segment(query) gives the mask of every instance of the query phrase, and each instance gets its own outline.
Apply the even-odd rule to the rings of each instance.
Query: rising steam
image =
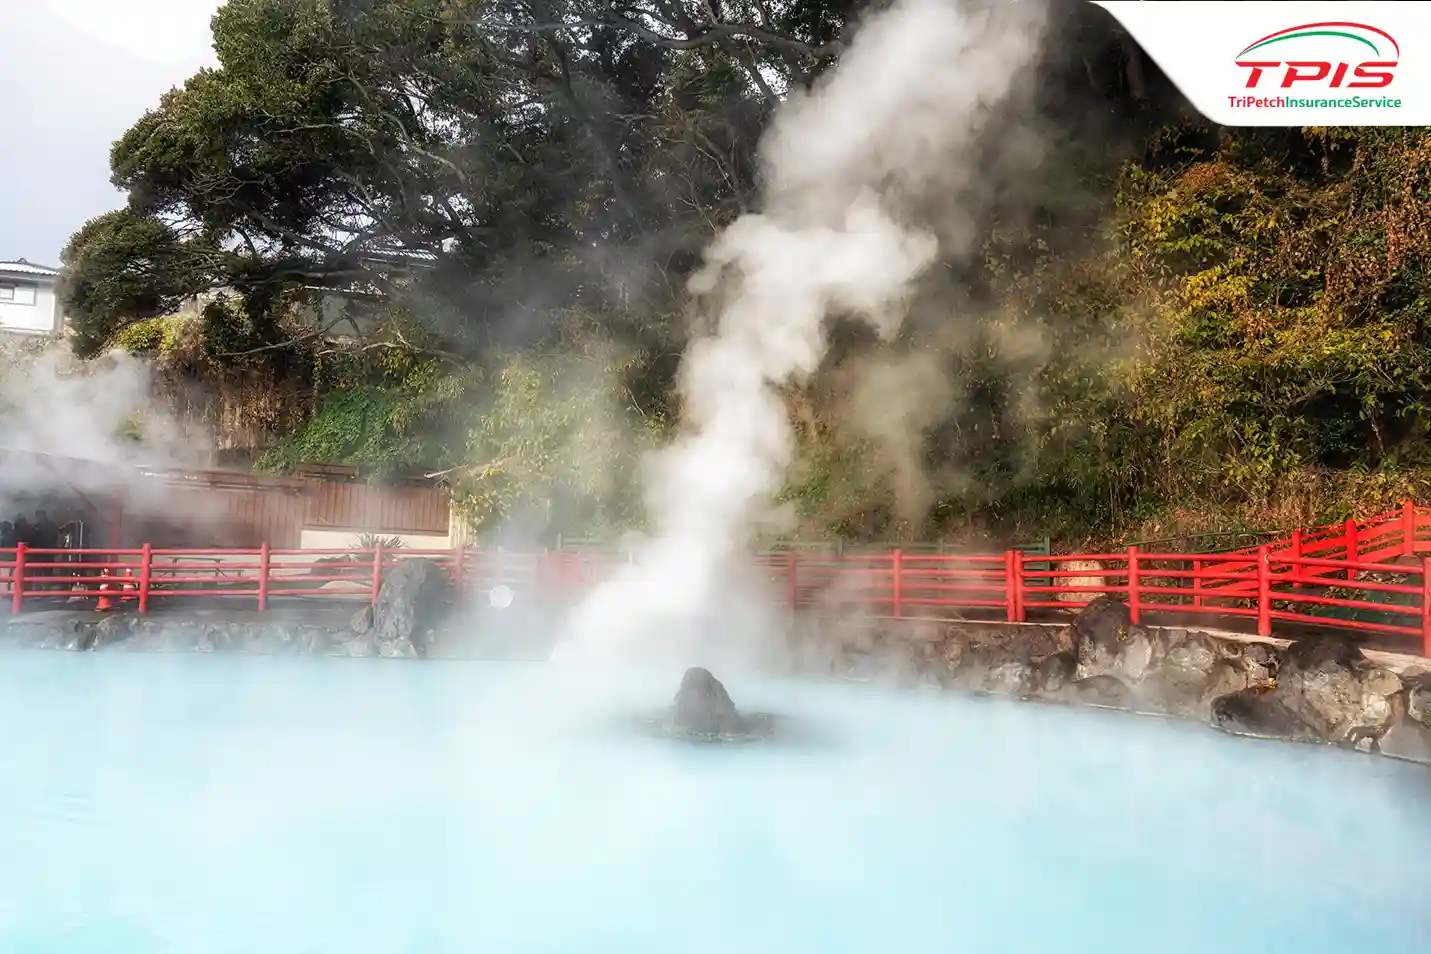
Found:
[[[557,658],[681,660],[699,647],[743,659],[753,646],[734,642],[762,632],[759,601],[734,601],[740,565],[755,533],[779,517],[771,505],[791,463],[795,444],[780,386],[804,381],[818,369],[827,351],[827,320],[836,316],[860,318],[887,341],[899,333],[914,281],[942,255],[963,255],[975,231],[972,213],[946,215],[934,224],[921,214],[930,195],[965,195],[979,180],[977,139],[1040,49],[1042,5],[1009,2],[978,9],[948,0],[898,0],[889,11],[865,24],[837,68],[810,94],[793,96],[778,113],[762,145],[766,177],[765,210],[736,220],[712,245],[689,290],[717,314],[716,333],[691,345],[683,363],[684,435],[650,460],[648,502],[655,529],[628,572],[597,591],[578,611]]]
[[[143,360],[119,350],[87,363],[74,357],[64,342],[53,342],[42,348],[14,346],[0,352],[0,519],[10,519],[10,505],[21,498],[123,491],[141,495],[148,485],[139,477],[139,467],[175,467],[207,461],[210,447],[154,396],[150,366]],[[90,466],[78,469],[69,462],[86,461]]]

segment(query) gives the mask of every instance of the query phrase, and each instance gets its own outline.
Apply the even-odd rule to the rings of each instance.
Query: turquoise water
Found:
[[[1196,728],[1090,711],[885,692],[861,686],[776,686],[726,679],[739,704],[787,713],[804,731],[790,746],[688,747],[629,732],[630,714],[665,704],[677,680],[636,676],[587,684],[539,665],[20,652],[0,654],[0,950],[12,954],[329,952],[719,954],[948,954],[952,952],[1103,954],[1425,953],[1431,932],[1431,773],[1413,766],[1312,748],[1243,742]]]

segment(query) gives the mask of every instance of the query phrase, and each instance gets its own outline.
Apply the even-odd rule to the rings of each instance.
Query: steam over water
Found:
[[[815,373],[827,351],[826,321],[837,314],[860,318],[887,340],[899,332],[912,283],[938,258],[963,254],[975,221],[980,137],[1040,51],[1044,6],[1034,2],[977,4],[934,0],[901,0],[863,27],[835,70],[808,95],[793,96],[778,113],[761,146],[766,185],[762,212],[741,217],[713,242],[690,290],[714,316],[715,333],[692,344],[683,362],[684,431],[680,439],[650,461],[648,503],[655,527],[634,568],[596,593],[579,614],[557,658],[587,662],[674,657],[715,641],[734,656],[730,633],[759,631],[759,621],[726,619],[733,591],[749,591],[752,582],[735,579],[731,568],[758,529],[779,520],[772,505],[791,461],[794,440],[780,388]],[[928,197],[968,197],[937,222],[928,221]]]
[[[0,653],[0,952],[54,954],[500,952],[504,954],[842,954],[1050,954],[1422,953],[1431,930],[1424,875],[1431,852],[1431,784],[1425,769],[1318,748],[1241,742],[1197,728],[1092,712],[840,686],[727,683],[739,705],[785,713],[806,731],[788,745],[684,746],[632,731],[621,717],[667,703],[675,681],[623,674],[593,685],[546,667],[216,656]]]

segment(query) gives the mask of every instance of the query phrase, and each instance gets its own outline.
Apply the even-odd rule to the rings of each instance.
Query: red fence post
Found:
[[[897,549],[891,553],[891,596],[892,614],[896,619],[902,616],[902,551]]]
[[[141,554],[140,571],[138,587],[138,612],[145,615],[148,611],[148,603],[150,594],[152,562],[152,544],[146,543],[141,546]]]
[[[1192,584],[1192,588],[1194,592],[1192,598],[1192,604],[1194,608],[1199,608],[1203,607],[1203,597],[1201,593],[1202,587],[1202,573],[1204,565],[1202,560],[1193,560],[1193,570],[1194,574]]]
[[[1141,622],[1140,597],[1140,570],[1138,560],[1138,548],[1134,546],[1128,547],[1127,568],[1128,602],[1131,622],[1137,624]]]
[[[371,585],[371,604],[376,607],[381,586],[383,563],[383,551],[380,539],[375,544],[373,554],[373,565]]]
[[[1006,550],[1004,554],[1004,573],[1006,612],[1006,618],[1008,622],[1015,622],[1017,618],[1017,611],[1013,559],[1013,550]]]
[[[1315,575],[1315,573],[1309,574],[1308,569],[1305,565],[1293,562],[1290,566],[1291,587],[1294,593],[1299,593],[1303,591],[1302,581],[1304,576]],[[1298,529],[1293,531],[1290,542],[1290,555],[1295,558],[1303,557],[1304,549],[1303,529]]]
[[[1402,556],[1412,556],[1415,552],[1414,548],[1416,524],[1415,506],[1412,500],[1408,499],[1403,503],[1402,524],[1403,545]]]
[[[797,555],[795,549],[788,549],[787,554],[786,578],[789,606],[792,611],[797,610],[799,601],[798,566]]]
[[[1010,572],[1008,577],[1012,603],[1012,622],[1026,622],[1025,596],[1023,574],[1024,554],[1022,550],[1015,549],[1008,552]]]
[[[1271,637],[1271,579],[1269,546],[1263,545],[1258,548],[1257,567],[1257,632],[1260,637]]]
[[[271,556],[269,543],[266,541],[261,544],[259,555],[258,582],[258,611],[266,611],[268,607],[268,590]]]
[[[23,541],[16,544],[15,563],[13,569],[12,600],[12,615],[18,615],[22,612],[25,575],[26,554],[27,546]]]
[[[1423,581],[1422,590],[1422,618],[1421,622],[1422,632],[1422,656],[1431,657],[1431,555],[1422,555],[1421,564]]]

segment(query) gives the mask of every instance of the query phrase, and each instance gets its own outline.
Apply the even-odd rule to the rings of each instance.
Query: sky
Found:
[[[58,265],[60,252],[71,234],[87,220],[122,205],[123,196],[109,184],[108,156],[111,144],[168,90],[177,86],[202,67],[214,65],[208,23],[221,0],[0,0],[5,8],[0,18],[0,136],[0,261],[22,258],[39,264]]]

